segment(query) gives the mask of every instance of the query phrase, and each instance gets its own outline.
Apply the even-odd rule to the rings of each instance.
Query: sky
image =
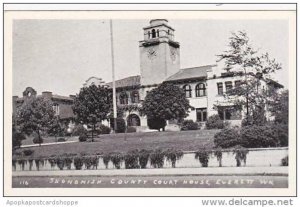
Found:
[[[13,21],[13,95],[21,96],[26,87],[33,87],[39,94],[43,91],[51,91],[55,94],[68,95],[78,93],[84,82],[91,76],[99,77],[108,82],[112,80],[111,68],[110,37],[109,20],[54,20],[22,19]],[[204,65],[215,64],[217,59],[216,55],[221,54],[227,47],[232,32],[243,31],[247,33],[254,48],[258,48],[260,52],[268,52],[271,57],[281,64],[283,69],[274,74],[274,79],[288,88],[288,60],[289,54],[288,41],[288,21],[284,20],[213,20],[205,19],[175,20],[169,19],[169,25],[175,29],[175,40],[180,43],[180,54],[181,68],[193,67]],[[140,74],[140,62],[138,41],[143,40],[143,27],[148,26],[150,20],[113,20],[114,47],[116,79],[120,79],[128,76]]]

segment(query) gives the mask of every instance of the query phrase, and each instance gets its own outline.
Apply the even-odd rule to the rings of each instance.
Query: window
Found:
[[[148,31],[148,39],[150,39],[151,35],[150,31]]]
[[[184,85],[183,87],[186,97],[188,98],[192,97],[192,90],[190,85]]]
[[[156,33],[155,29],[152,29],[152,38],[156,38]]]
[[[58,116],[59,114],[59,106],[56,102],[53,106],[53,109],[55,113],[55,116]]]
[[[196,111],[197,122],[205,122],[207,119],[207,109],[205,108],[197,108]]]
[[[159,30],[157,28],[157,37],[159,37]]]
[[[233,88],[232,83],[231,81],[230,81],[229,81],[225,82],[226,93],[227,92],[229,91]]]
[[[206,87],[204,83],[200,83],[198,84],[197,84],[195,89],[196,93],[196,97],[199,97],[206,96]]]
[[[237,109],[236,109],[233,107],[227,107],[223,106],[225,107],[219,107],[218,109],[218,113],[222,121],[223,120],[240,120],[242,118],[241,113],[241,111]]]
[[[217,83],[218,95],[223,95],[223,83]]]
[[[124,93],[121,93],[119,97],[120,101],[120,104],[128,104],[128,97],[126,92],[122,92]]]
[[[138,91],[132,91],[131,94],[131,102],[134,103],[138,103],[139,101],[139,95]]]
[[[240,80],[236,80],[235,83],[235,87],[239,87],[241,85],[241,81]]]

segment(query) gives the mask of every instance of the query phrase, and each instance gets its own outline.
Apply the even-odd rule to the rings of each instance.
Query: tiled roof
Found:
[[[116,80],[116,88],[124,87],[133,86],[140,85],[140,76],[138,75],[136,76],[132,76],[118,80]],[[110,87],[112,87],[112,82],[110,82],[105,85],[108,85]]]
[[[209,69],[215,65],[206,65],[208,66],[203,66],[188,68],[182,69],[173,75],[167,78],[165,81],[170,81],[183,80],[188,79],[203,78],[207,77],[207,69]]]
[[[71,101],[75,100],[73,98],[66,96],[57,95],[53,94],[52,97],[54,99],[58,99]]]

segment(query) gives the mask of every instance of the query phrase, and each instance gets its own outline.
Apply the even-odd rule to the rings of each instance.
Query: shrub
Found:
[[[33,154],[34,152],[34,150],[28,149],[24,150],[23,149],[23,153],[25,156],[29,156]]]
[[[52,155],[48,158],[48,162],[50,163],[51,168],[54,168],[56,164],[56,155]]]
[[[147,119],[147,124],[150,129],[155,129],[160,131],[160,129],[163,129],[163,131],[165,130],[166,122],[166,120],[158,118],[153,118],[155,119]]]
[[[287,155],[286,157],[282,158],[281,161],[281,166],[288,166],[289,164],[289,159]]]
[[[198,123],[193,121],[194,120],[184,120],[182,124],[181,129],[182,131],[191,130],[198,130],[200,127]]]
[[[164,164],[164,161],[165,155],[163,151],[159,149],[158,149],[154,151],[150,154],[150,162],[151,166],[153,166],[155,168],[162,168]]]
[[[148,163],[148,162],[150,155],[151,152],[147,150],[142,149],[142,150],[139,151],[139,156],[138,154],[139,158],[139,164],[142,169],[145,169]]]
[[[36,158],[35,161],[36,167],[39,172],[40,166],[43,166],[45,161],[41,158]]]
[[[21,146],[22,142],[22,140],[25,140],[26,138],[23,134],[18,132],[14,130],[13,129],[12,136],[12,143],[13,149],[19,148]]]
[[[235,154],[236,164],[237,162],[237,167],[240,167],[241,166],[241,162],[243,161],[245,166],[246,164],[246,160],[248,152],[249,152],[248,149],[245,148],[239,145],[237,145],[233,150],[233,154]]]
[[[240,136],[237,128],[226,128],[224,129],[223,129],[219,132],[214,135],[214,141],[215,147],[228,148],[233,147],[240,144],[241,140],[240,141]]]
[[[289,132],[288,134],[288,125],[286,124],[279,123],[277,124],[273,124],[272,127],[274,131],[275,136],[276,136],[280,146],[284,147],[288,146],[288,138],[289,140],[288,136]]]
[[[176,167],[175,164],[176,166],[176,161],[181,159],[183,156],[183,152],[181,150],[169,149],[165,152],[165,155],[166,159],[172,163],[172,167],[174,168]]]
[[[81,156],[76,156],[74,159],[74,163],[76,171],[77,170],[81,170],[83,165],[83,158]]]
[[[121,118],[118,118],[116,119],[117,123],[117,128],[116,133],[124,133],[126,129],[126,125],[125,120]],[[110,121],[111,128],[114,129],[114,120],[113,117]]]
[[[64,170],[63,169],[65,165],[65,161],[63,157],[60,156],[56,158],[56,162],[57,166],[60,170]]]
[[[254,125],[252,126],[246,126],[241,128],[241,133],[240,131],[241,139],[241,143],[243,147],[250,148],[269,147],[274,147],[279,145],[278,135],[277,137],[276,129],[269,125],[261,126]]]
[[[66,140],[67,139],[60,137],[62,138],[60,138],[56,141],[61,142],[65,142]]]
[[[84,156],[83,158],[83,162],[85,166],[86,169],[90,169],[91,168],[93,164],[92,161],[93,157],[91,156]]]
[[[105,165],[106,169],[108,169],[108,165],[110,160],[110,154],[104,154],[102,157],[104,165]]]
[[[102,124],[100,124],[99,129],[99,133],[102,134],[110,134],[111,130],[110,127],[106,126]]]
[[[217,115],[213,115],[209,117],[208,118],[206,124],[206,128],[209,129],[222,129],[228,126],[229,124],[228,122],[224,122],[219,116],[220,115],[215,114]]]
[[[39,144],[43,143],[43,139],[41,136],[40,138],[37,136],[36,135],[33,139],[33,143],[35,144]]]
[[[86,142],[87,140],[87,135],[80,135],[79,137],[79,141],[82,142]]]
[[[202,149],[198,150],[195,154],[195,159],[198,159],[202,166],[203,167],[208,167],[209,157],[209,151],[208,151],[204,149]]]
[[[126,132],[129,133],[135,133],[136,132],[136,128],[131,126],[132,127],[128,127]]]
[[[122,154],[117,152],[118,153],[111,153],[110,155],[110,159],[115,167],[116,169],[120,169],[121,167],[121,162],[122,162],[124,158]]]
[[[73,130],[72,135],[73,136],[79,136],[83,135],[87,133],[87,128],[86,130],[82,124],[78,124],[78,126],[77,124]]]
[[[214,151],[214,155],[217,159],[217,160],[219,163],[219,167],[222,167],[222,159],[223,153],[221,148],[216,148]]]
[[[128,169],[135,169],[139,168],[139,154],[138,150],[134,150],[129,152],[124,156],[125,166],[125,168]]]

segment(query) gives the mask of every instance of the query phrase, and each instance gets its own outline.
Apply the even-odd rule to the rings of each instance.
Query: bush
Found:
[[[65,161],[63,157],[60,156],[56,158],[56,162],[57,166],[60,170],[64,170],[63,169],[65,165]]]
[[[83,135],[87,133],[87,128],[86,130],[82,124],[78,124],[78,126],[77,124],[73,130],[72,135],[73,136],[79,136]]]
[[[116,169],[120,169],[121,167],[121,163],[124,159],[124,158],[122,154],[117,152],[118,153],[111,153],[110,155],[110,159],[115,167]]]
[[[200,127],[198,123],[193,121],[194,120],[184,120],[182,124],[181,129],[182,131],[191,130],[198,130]]]
[[[233,147],[237,145],[241,144],[240,136],[237,128],[227,128],[223,129],[219,132],[214,135],[214,141],[215,147],[228,148]]]
[[[132,127],[128,127],[126,132],[129,133],[135,133],[136,132],[136,128],[131,126]]]
[[[100,124],[99,129],[99,134],[110,134],[111,130],[110,127],[106,126],[102,124]]]
[[[76,171],[77,170],[81,170],[83,165],[83,158],[81,156],[76,156],[74,159],[74,163]]]
[[[40,138],[37,136],[36,135],[33,139],[33,143],[36,144],[42,144],[43,143],[43,139],[41,136]]]
[[[148,163],[148,162],[150,155],[151,151],[145,150],[143,149],[139,151],[139,164],[142,169],[145,169]]]
[[[206,128],[209,129],[222,129],[226,128],[229,124],[229,123],[225,121],[225,122],[218,116],[220,115],[215,114],[217,115],[213,115],[209,117],[208,118],[206,124]]]
[[[288,166],[289,164],[289,159],[287,155],[286,157],[282,158],[281,161],[281,166]]]
[[[29,156],[33,154],[34,152],[34,150],[28,149],[27,150],[23,150],[23,154],[26,156]]]
[[[163,151],[159,149],[158,149],[154,151],[150,154],[150,162],[151,166],[153,166],[155,168],[162,168],[164,164],[164,161],[165,155]]]
[[[79,141],[82,142],[86,142],[87,140],[87,135],[80,135],[79,137]]]
[[[288,134],[288,125],[286,124],[279,123],[277,124],[273,124],[272,127],[274,131],[275,136],[276,136],[280,146],[283,147],[289,146],[288,145],[288,138],[289,140],[288,136],[289,132]]]
[[[222,167],[222,159],[223,153],[221,148],[216,148],[214,151],[214,155],[217,159],[217,160],[219,163],[219,167]]]
[[[118,118],[116,119],[117,123],[117,128],[116,133],[124,133],[126,130],[126,125],[125,120],[121,118]],[[110,121],[111,128],[114,129],[114,120],[113,117]]]
[[[61,142],[65,142],[67,140],[64,138],[60,138],[56,141]]]
[[[203,167],[208,167],[209,157],[209,151],[208,151],[204,149],[202,149],[198,150],[195,154],[195,159],[198,159],[202,166]]]
[[[56,164],[56,155],[52,155],[48,158],[48,162],[50,163],[51,168],[54,168]]]
[[[237,145],[233,150],[233,154],[237,155],[235,157],[237,165],[237,167],[240,167],[241,166],[241,162],[243,161],[245,166],[246,164],[246,160],[248,152],[249,152],[248,149],[245,148],[239,145]]]
[[[150,129],[155,129],[160,131],[160,129],[164,129],[162,130],[165,131],[166,121],[166,120],[158,118],[153,118],[155,119],[147,119],[147,124]]]
[[[19,148],[21,146],[22,142],[22,140],[25,140],[26,138],[23,134],[18,132],[14,130],[13,129],[12,136],[12,143],[13,149]]]
[[[139,154],[138,150],[134,150],[129,152],[124,156],[125,166],[125,168],[128,169],[136,169],[140,167],[138,163],[139,163]]]
[[[108,169],[108,165],[110,160],[110,154],[106,154],[102,156],[103,162],[106,168],[107,169]]]
[[[249,148],[270,147],[275,147],[279,145],[280,145],[276,131],[276,129],[269,125],[261,126],[254,125],[252,126],[246,126],[241,128],[240,136],[241,138],[241,145],[244,147]]]
[[[165,155],[166,159],[172,163],[172,167],[174,168],[176,167],[175,164],[176,166],[176,161],[180,160],[183,156],[183,152],[181,150],[169,149],[165,152]]]

